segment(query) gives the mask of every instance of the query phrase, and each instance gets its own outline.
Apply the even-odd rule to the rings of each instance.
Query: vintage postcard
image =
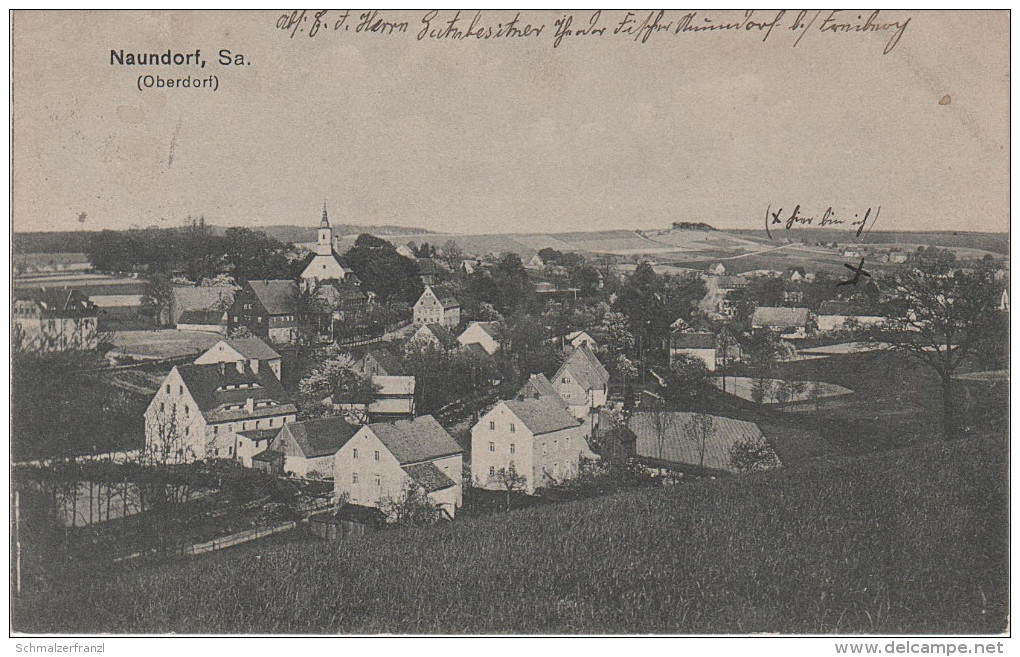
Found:
[[[120,635],[824,635],[842,652],[1001,652],[1009,631],[1009,11],[851,10],[296,10],[272,11],[15,11],[11,13],[11,629],[22,651],[41,651],[68,634],[85,653]]]

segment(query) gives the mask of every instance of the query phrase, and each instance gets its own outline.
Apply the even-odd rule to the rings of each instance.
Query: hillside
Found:
[[[1004,255],[1009,255],[1009,233],[994,233],[959,231],[888,231],[876,230],[868,233],[865,243],[869,245],[898,246],[905,250],[914,250],[918,246],[936,246],[946,248],[979,250]],[[859,242],[852,233],[821,228],[805,228],[799,226],[792,230],[773,231],[773,238],[782,239],[793,239],[804,242],[837,242],[841,244],[854,244]],[[767,239],[766,231],[754,229],[736,229],[729,232],[745,237]]]
[[[752,633],[989,633],[1005,631],[1008,611],[1007,458],[1004,444],[988,439],[922,446],[829,463],[817,462],[781,471],[652,490],[642,490],[419,529],[382,532],[339,545],[294,539],[279,545],[256,544],[189,561],[109,569],[88,582],[56,579],[47,590],[27,593],[13,608],[13,628],[25,632],[350,633]]]

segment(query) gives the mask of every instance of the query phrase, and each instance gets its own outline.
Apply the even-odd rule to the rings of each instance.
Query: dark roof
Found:
[[[229,303],[232,299],[236,288],[209,286],[191,286],[174,286],[172,291],[174,307],[180,312],[192,310],[211,310]]]
[[[543,374],[539,373],[530,375],[529,379],[518,392],[517,397],[522,398],[548,398],[558,404],[566,406],[566,405],[551,383]]]
[[[403,470],[418,484],[428,493],[446,489],[456,485],[454,481],[437,467],[434,463],[429,462],[403,466]]]
[[[747,285],[747,281],[743,276],[735,275],[724,275],[718,277],[717,284],[720,289],[736,289],[744,287]]]
[[[877,316],[877,312],[873,310],[869,310],[859,305],[850,302],[838,300],[829,300],[821,303],[819,310],[820,315],[859,316]]]
[[[186,310],[180,314],[176,324],[205,325],[220,325],[225,323],[226,312],[221,310]]]
[[[440,297],[440,301],[445,311],[453,308],[459,308],[460,304],[458,300],[452,296]]]
[[[488,358],[489,356],[488,352],[482,347],[480,343],[473,342],[461,347],[466,351],[471,353],[472,355],[484,358]]]
[[[278,353],[262,340],[255,336],[250,336],[239,338],[229,338],[225,339],[226,343],[246,358],[258,360],[271,360],[280,359],[281,355]]]
[[[464,452],[447,431],[440,426],[433,416],[425,415],[408,420],[400,420],[390,423],[373,423],[368,426],[372,431],[402,465],[423,462]]]
[[[252,280],[247,283],[266,310],[271,315],[283,315],[295,313],[298,294],[297,284],[289,280]]]
[[[330,417],[286,424],[284,427],[294,439],[305,458],[314,458],[336,454],[357,431],[359,427],[355,427],[339,417]]]
[[[757,307],[754,312],[752,318],[752,325],[782,328],[797,327],[806,327],[809,319],[809,310],[805,308],[767,307]]]
[[[610,376],[606,369],[586,345],[581,345],[570,354],[557,373],[556,378],[561,377],[562,373],[568,370],[572,372],[576,380],[588,391],[608,384]]]
[[[270,462],[284,459],[284,453],[268,449],[265,450],[251,457],[253,461]]]
[[[253,441],[270,440],[270,441],[274,440],[282,429],[282,427],[276,427],[278,428],[249,430],[238,432],[238,435],[244,436]]]
[[[426,324],[418,331],[420,331],[427,327],[430,332],[435,336],[443,348],[449,349],[458,346],[459,344],[456,337],[452,334],[448,328],[439,324]]]
[[[380,370],[377,375],[386,376],[403,376],[407,375],[407,369],[400,358],[387,348],[381,347],[364,347],[352,351],[352,356],[357,364],[369,356],[378,364]],[[365,367],[361,364],[360,368],[363,372]]]
[[[671,335],[671,348],[678,349],[714,349],[716,345],[716,339],[714,335],[710,333],[684,333],[676,332]]]
[[[701,455],[696,441],[692,439],[696,432],[695,413],[683,412],[656,413],[635,411],[628,422],[628,427],[637,436],[636,449],[637,456],[678,464],[697,466],[701,463]],[[713,470],[732,471],[730,460],[730,447],[739,441],[751,439],[761,439],[762,433],[754,423],[718,416],[705,416],[712,418],[704,451],[704,466]]]
[[[541,397],[536,400],[533,396],[522,399],[511,399],[503,402],[512,413],[535,435],[548,433],[578,426],[580,422],[565,407],[562,403],[556,403],[552,397]]]
[[[96,315],[98,312],[95,305],[91,302],[86,294],[79,290],[66,288],[43,288],[20,290],[14,291],[14,300],[19,301],[30,301],[35,303],[44,316],[63,317]]]
[[[217,363],[205,365],[185,364],[176,368],[188,390],[209,422],[223,422],[276,416],[296,413],[296,408],[280,382],[269,368],[260,368],[259,372],[253,372],[246,361],[242,367],[243,371],[238,371],[236,364]],[[257,404],[251,413],[243,407],[249,397]],[[260,402],[270,402],[260,408],[256,406]],[[227,407],[241,405],[240,410]],[[251,386],[255,386],[239,388],[240,385]]]

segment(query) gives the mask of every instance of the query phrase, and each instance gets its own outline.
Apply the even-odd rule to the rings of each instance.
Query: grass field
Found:
[[[753,475],[629,492],[424,528],[387,531],[340,544],[276,541],[176,563],[82,569],[76,577],[29,590],[13,604],[13,629],[26,632],[347,633],[648,633],[992,633],[1006,630],[1008,609],[1007,458],[1004,442],[987,439],[924,446]]]
[[[788,397],[781,401],[795,403],[811,399],[823,399],[851,394],[853,391],[834,384],[818,381],[792,381],[793,384],[803,384],[799,387],[791,387],[788,392]],[[726,392],[747,400],[753,400],[756,386],[757,379],[746,377],[726,377]],[[779,403],[780,388],[785,381],[777,379],[765,379],[761,388],[763,397],[762,404]],[[715,377],[712,382],[718,388],[723,389],[723,377]]]

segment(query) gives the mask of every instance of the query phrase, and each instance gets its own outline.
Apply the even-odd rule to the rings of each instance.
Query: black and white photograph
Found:
[[[352,644],[307,644],[324,635],[373,650],[382,636],[418,638],[392,648],[558,653],[582,646],[517,643],[514,638],[630,637],[634,648],[694,655],[784,648],[768,654],[1008,654],[1010,632],[1010,10],[419,9],[10,10],[9,651],[195,654],[356,649]]]

